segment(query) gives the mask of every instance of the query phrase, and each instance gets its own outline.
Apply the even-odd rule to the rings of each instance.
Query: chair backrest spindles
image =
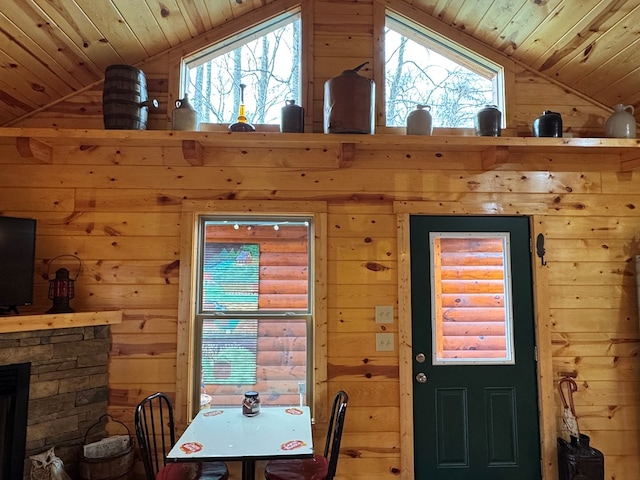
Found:
[[[145,398],[136,408],[135,417],[135,424],[136,434],[145,470],[147,480],[154,480],[158,471],[166,465],[166,455],[175,443],[175,433],[173,411],[170,399],[166,394],[158,392]]]
[[[336,395],[333,402],[331,414],[328,427],[327,438],[325,445],[324,455],[328,460],[328,467],[326,480],[333,480],[337,469],[337,464],[340,450],[341,440],[345,419],[348,400],[348,394],[341,390]]]

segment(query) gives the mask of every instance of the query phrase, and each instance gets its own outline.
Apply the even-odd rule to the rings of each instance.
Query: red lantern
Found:
[[[76,311],[69,305],[69,300],[75,297],[75,292],[74,283],[80,271],[81,263],[78,257],[72,255],[68,255],[77,259],[80,263],[75,279],[70,279],[69,272],[66,268],[61,268],[56,271],[55,279],[49,281],[49,289],[48,298],[53,301],[52,307],[46,312],[47,314],[72,313]],[[48,266],[50,267],[54,260],[60,257],[55,257]]]

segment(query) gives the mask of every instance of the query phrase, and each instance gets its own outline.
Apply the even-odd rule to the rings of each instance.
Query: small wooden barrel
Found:
[[[105,129],[146,130],[148,111],[146,78],[143,71],[128,65],[111,65],[106,68],[103,92],[103,117]]]

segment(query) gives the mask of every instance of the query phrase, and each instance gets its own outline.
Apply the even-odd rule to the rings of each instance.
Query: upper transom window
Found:
[[[301,23],[299,10],[290,11],[266,21],[184,58],[181,74],[181,96],[186,93],[197,111],[202,123],[234,123],[237,119],[241,93],[240,84],[246,85],[244,92],[244,102],[247,120],[254,124],[279,124],[281,112],[286,100],[293,100],[301,104],[301,72],[300,63],[301,41]]]
[[[476,112],[486,105],[496,105],[503,113],[504,118],[503,67],[440,35],[394,12],[387,11],[385,31],[385,93],[387,126],[405,126],[407,115],[419,104],[430,105],[434,127],[473,128]]]

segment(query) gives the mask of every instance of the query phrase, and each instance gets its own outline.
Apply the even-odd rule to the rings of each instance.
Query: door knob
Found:
[[[427,378],[425,374],[421,372],[416,375],[416,379],[418,383],[422,383],[423,384],[427,382]]]

